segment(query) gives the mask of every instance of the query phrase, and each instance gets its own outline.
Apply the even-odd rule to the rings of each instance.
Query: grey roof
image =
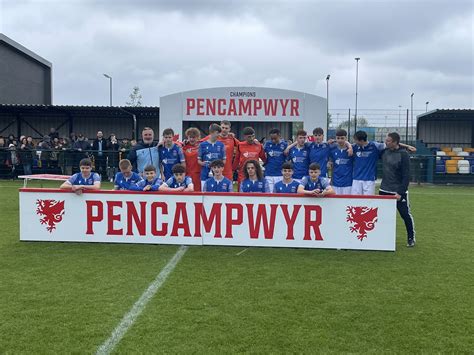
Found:
[[[79,109],[114,109],[121,108],[125,109],[142,110],[149,110],[158,109],[158,106],[120,106],[98,105],[56,105],[34,104],[0,104],[0,108],[3,107],[33,108],[31,109],[39,108],[37,109],[44,108],[56,108]]]
[[[474,109],[436,109],[417,115],[417,119],[421,121],[436,120],[474,120]]]
[[[18,51],[29,57],[46,66],[49,68],[52,68],[52,63],[40,56],[23,46],[17,42],[8,37],[4,34],[0,32],[0,42],[3,42],[14,48]]]
[[[29,114],[40,115],[63,114],[78,115],[83,116],[100,114],[103,117],[113,117],[122,116],[126,117],[130,114],[134,114],[141,117],[159,117],[160,110],[158,106],[142,106],[138,107],[124,106],[92,106],[70,105],[54,105],[32,104],[0,104],[0,114]]]

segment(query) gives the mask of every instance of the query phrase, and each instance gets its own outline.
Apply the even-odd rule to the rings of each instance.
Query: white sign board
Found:
[[[327,127],[326,110],[327,100],[318,96],[297,91],[258,87],[222,87],[188,91],[165,96],[160,98],[160,129],[161,133],[165,128],[172,128],[177,133],[182,134],[183,121],[205,121],[218,122],[222,120],[252,122],[302,122],[305,129],[311,131],[316,127]]]
[[[286,194],[198,193],[155,193],[112,191],[90,191],[78,196],[71,192],[57,189],[25,189],[20,189],[20,241],[100,242],[164,244],[250,246],[271,247],[326,248],[394,251],[396,230],[396,200],[390,196],[337,196],[322,198]]]

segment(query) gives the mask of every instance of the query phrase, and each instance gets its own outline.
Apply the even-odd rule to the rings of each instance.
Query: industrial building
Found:
[[[52,105],[52,64],[45,59],[29,50],[0,32],[0,104],[33,104]]]

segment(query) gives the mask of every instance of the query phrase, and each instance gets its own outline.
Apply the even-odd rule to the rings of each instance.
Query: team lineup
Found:
[[[115,175],[114,190],[190,192],[234,192],[233,181],[236,175],[238,191],[242,193],[293,193],[323,197],[329,195],[374,195],[378,160],[382,158],[383,176],[379,195],[395,195],[397,199],[397,208],[404,221],[407,230],[408,246],[414,246],[415,238],[413,219],[410,211],[408,197],[409,173],[409,157],[406,150],[415,151],[414,147],[400,143],[400,136],[396,133],[389,133],[384,143],[368,141],[366,131],[357,131],[353,136],[354,144],[349,143],[347,132],[342,129],[336,130],[336,140],[324,141],[324,130],[316,127],[309,142],[306,130],[297,130],[294,144],[290,144],[282,139],[279,129],[270,130],[268,139],[263,145],[256,139],[253,127],[245,127],[242,132],[244,140],[240,142],[231,131],[231,122],[224,120],[219,124],[210,124],[208,136],[201,139],[200,131],[196,128],[186,129],[184,142],[174,142],[175,132],[171,129],[164,129],[161,142],[155,143],[153,128],[145,127],[142,131],[142,141],[135,146],[126,159],[122,159],[119,164],[120,171]],[[92,161],[84,158],[80,163],[80,170],[61,185],[61,189],[70,189],[79,195],[85,189],[100,190],[100,176],[92,171]],[[332,170],[332,176],[328,177],[328,165]]]

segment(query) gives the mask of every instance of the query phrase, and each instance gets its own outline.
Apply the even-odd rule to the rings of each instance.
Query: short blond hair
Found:
[[[121,161],[120,159],[119,166],[120,170],[124,170],[130,168],[132,165],[130,161],[131,160],[126,159],[122,159]]]

